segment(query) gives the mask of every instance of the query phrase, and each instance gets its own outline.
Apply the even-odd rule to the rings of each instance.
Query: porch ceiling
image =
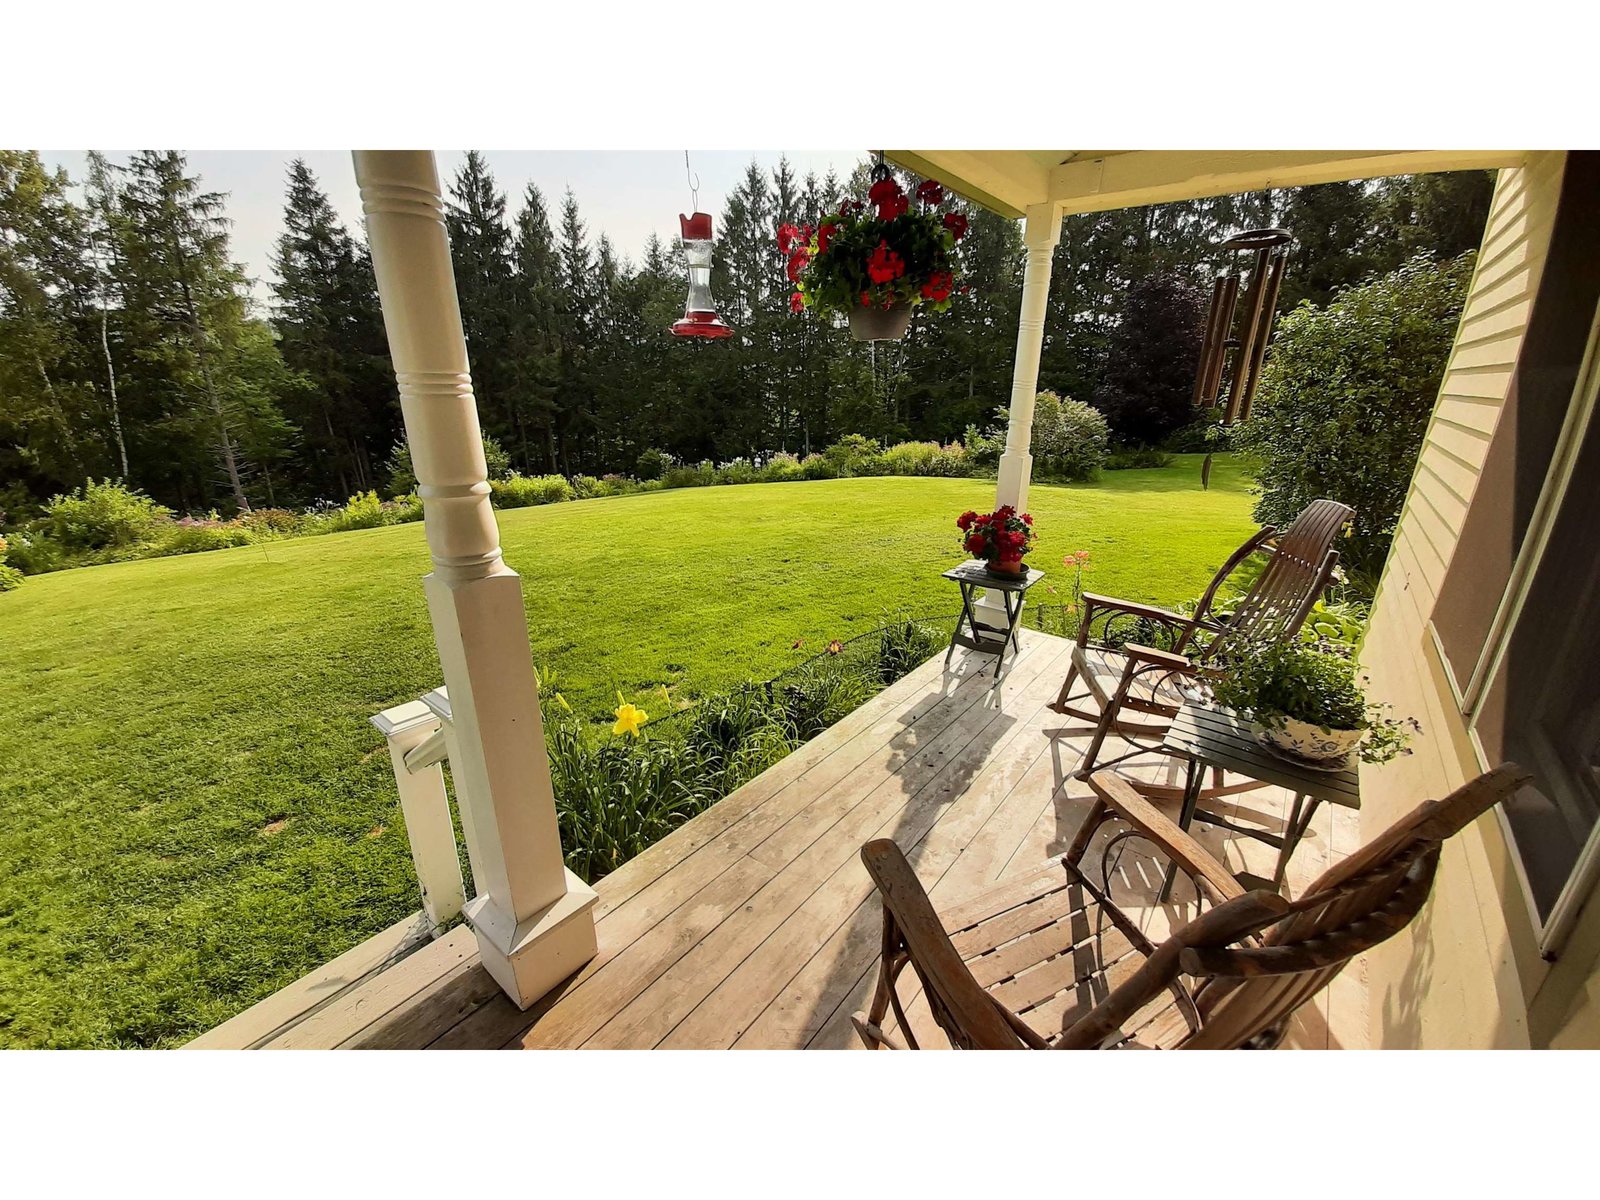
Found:
[[[1400,174],[1521,166],[1528,152],[1503,150],[1219,150],[1197,151],[889,150],[884,153],[892,161],[923,176],[935,178],[963,196],[1008,217],[1021,217],[1030,205],[1057,203],[1064,214],[1100,211],[1277,187],[1297,186]]]

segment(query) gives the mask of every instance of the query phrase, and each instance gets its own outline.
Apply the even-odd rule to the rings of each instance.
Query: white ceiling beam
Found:
[[[917,151],[885,150],[886,157],[897,164],[924,177],[938,180],[951,190],[1004,216],[1020,219],[1028,206],[1046,200],[1050,182],[1049,171],[1024,153],[1012,151],[921,150]]]
[[[1048,198],[1059,202],[1067,214],[1101,211],[1258,190],[1406,174],[1519,166],[1525,160],[1526,151],[1139,151],[1056,166],[1049,173]]]

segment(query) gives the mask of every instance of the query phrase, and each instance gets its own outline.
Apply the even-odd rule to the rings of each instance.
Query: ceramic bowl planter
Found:
[[[889,308],[857,306],[850,311],[849,322],[852,336],[856,341],[901,340],[908,331],[912,313],[911,306],[898,304]]]
[[[1329,730],[1296,718],[1285,718],[1281,727],[1260,727],[1259,738],[1271,749],[1295,761],[1310,765],[1319,765],[1331,771],[1345,767],[1366,733],[1365,729],[1343,730]]]

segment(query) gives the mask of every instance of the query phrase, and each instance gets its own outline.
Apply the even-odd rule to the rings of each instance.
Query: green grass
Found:
[[[171,1045],[213,1025],[419,907],[386,752],[367,717],[441,682],[419,579],[428,566],[420,524],[36,576],[0,602],[0,1046]],[[522,573],[534,656],[580,713],[608,716],[618,689],[658,713],[660,683],[687,697],[770,675],[877,623],[888,609],[954,613],[956,591],[937,572],[960,559],[953,517],[992,501],[993,483],[979,480],[879,478],[670,491],[500,513],[506,559]],[[1030,501],[1041,535],[1031,561],[1049,571],[1066,552],[1087,548],[1095,558],[1086,587],[1142,600],[1172,602],[1194,595],[1251,527],[1246,484],[1235,465],[1219,459],[1210,492],[1199,491],[1197,458],[1164,470],[1108,472],[1100,485],[1034,487]]]

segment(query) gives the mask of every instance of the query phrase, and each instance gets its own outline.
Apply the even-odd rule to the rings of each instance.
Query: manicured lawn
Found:
[[[41,576],[0,599],[0,1046],[170,1045],[209,1027],[419,907],[386,753],[367,717],[440,683],[419,577],[428,568],[421,525],[410,525]],[[953,517],[993,501],[990,481],[886,478],[682,490],[501,513],[506,559],[522,573],[535,659],[579,712],[608,715],[617,689],[658,713],[660,683],[685,697],[764,677],[877,623],[886,611],[953,612],[957,593],[937,572],[959,560]],[[1108,473],[1099,485],[1033,488],[1031,504],[1041,535],[1032,562],[1050,571],[1068,551],[1091,551],[1090,589],[1164,603],[1193,596],[1251,527],[1246,485],[1235,465],[1219,459],[1210,492],[1199,490],[1197,457],[1163,470]]]

